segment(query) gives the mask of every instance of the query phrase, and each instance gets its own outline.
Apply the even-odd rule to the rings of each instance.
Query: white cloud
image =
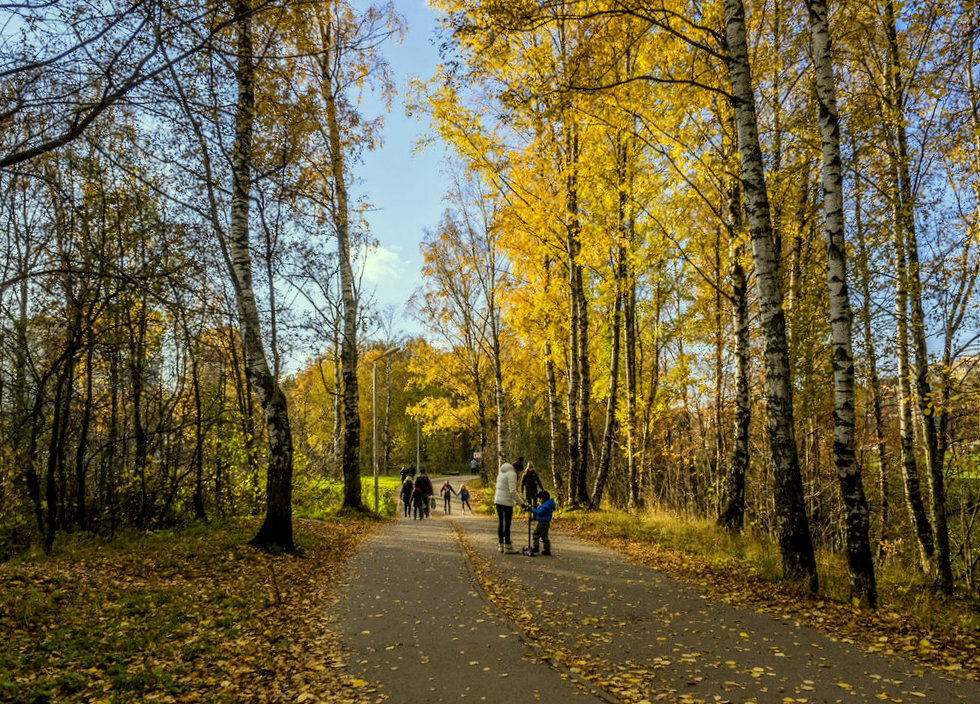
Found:
[[[363,281],[373,284],[389,284],[400,279],[404,279],[406,270],[409,263],[403,259],[398,253],[381,246],[368,248],[364,247],[359,254],[358,263],[363,266]]]

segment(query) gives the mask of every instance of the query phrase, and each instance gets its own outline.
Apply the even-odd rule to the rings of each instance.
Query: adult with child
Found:
[[[527,504],[533,506],[537,505],[537,495],[543,488],[542,482],[536,472],[531,461],[528,461],[526,470],[520,480],[520,490]]]
[[[447,515],[451,513],[451,496],[457,494],[456,490],[451,485],[450,480],[447,479],[441,488],[440,493],[442,495],[444,503],[444,511]]]
[[[411,513],[412,494],[414,489],[414,485],[411,479],[406,477],[401,486],[399,495],[403,505],[404,517],[409,517]]]
[[[425,501],[425,515],[429,516],[429,503],[431,498],[434,494],[434,488],[431,481],[424,468],[418,470],[418,476],[415,481],[415,486],[422,491]]]
[[[511,527],[515,505],[525,505],[518,491],[518,485],[517,472],[512,464],[506,462],[501,465],[497,475],[494,502],[498,518],[498,552],[512,554],[516,552],[513,548],[511,540]]]
[[[540,555],[551,556],[551,544],[549,536],[549,531],[553,514],[556,508],[556,504],[547,491],[541,489],[536,496],[540,504],[530,509],[531,513],[535,519],[536,523],[533,534],[533,542],[531,548],[532,556],[539,553],[539,546],[543,545]]]

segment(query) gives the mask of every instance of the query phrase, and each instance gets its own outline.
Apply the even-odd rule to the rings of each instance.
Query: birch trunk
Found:
[[[558,395],[553,352],[551,342],[546,339],[543,346],[543,350],[548,398],[549,430],[549,450],[551,470],[556,496],[556,501],[559,505],[563,505],[567,499],[564,481],[559,466],[559,456],[561,416],[560,400]],[[546,254],[544,258],[545,282],[545,291],[551,290],[551,258]],[[546,337],[551,326],[546,318],[544,329]]]
[[[626,400],[626,441],[627,509],[632,512],[637,510],[640,504],[639,477],[639,464],[637,454],[637,442],[636,399],[638,391],[637,374],[636,302],[636,288],[635,277],[630,271],[627,281],[627,290],[624,297],[623,308],[625,384]]]
[[[851,595],[873,609],[877,602],[875,575],[869,539],[869,513],[860,469],[856,463],[854,445],[855,410],[854,367],[852,344],[852,314],[847,283],[846,250],[844,230],[842,162],[840,144],[840,126],[836,98],[826,0],[807,0],[810,24],[811,43],[816,79],[819,121],[822,141],[822,177],[824,196],[824,224],[827,242],[827,273],[832,343],[834,388],[834,462],[846,513],[845,523]]]
[[[560,427],[560,402],[558,396],[554,361],[550,342],[545,342],[543,352],[545,360],[545,367],[548,396],[548,403],[550,439],[549,450],[550,460],[553,482],[556,494],[556,501],[560,506],[566,502],[567,498],[563,477],[559,469],[559,456],[558,452]]]
[[[351,261],[350,242],[349,208],[345,168],[345,162],[338,118],[332,62],[336,51],[331,20],[320,17],[322,52],[320,59],[321,87],[328,129],[330,164],[334,199],[332,215],[337,238],[341,287],[342,317],[341,358],[343,393],[344,438],[342,454],[342,473],[344,481],[343,507],[361,508],[362,504],[359,458],[360,442],[360,416],[358,406],[359,395],[357,373],[358,352],[357,345],[357,326],[358,302]]]
[[[749,436],[751,416],[749,316],[747,278],[742,262],[744,247],[738,243],[733,249],[731,257],[731,301],[734,322],[735,394],[734,434],[732,455],[725,481],[725,504],[719,515],[718,524],[735,533],[741,532],[744,525],[745,501],[745,478],[749,463]],[[739,185],[734,181],[728,192],[728,222],[729,238],[735,243],[742,236],[743,230]]]
[[[917,337],[915,319],[921,316],[921,299],[916,286],[913,291],[912,276],[918,281],[917,256],[911,186],[909,180],[907,142],[904,124],[904,102],[895,10],[891,0],[885,2],[885,29],[888,42],[888,83],[887,98],[890,104],[893,194],[894,246],[896,269],[896,309],[898,346],[901,444],[906,499],[918,541],[921,565],[924,572],[931,573],[939,561],[934,530],[926,516],[920,490],[918,471],[914,451],[914,428],[911,415],[911,402],[909,348],[909,326],[911,321],[913,337]],[[932,469],[935,457],[930,444],[930,432],[926,429],[927,471]],[[926,401],[930,397],[927,378],[924,374],[921,380],[926,386]],[[935,497],[933,497],[933,514],[935,518]],[[920,387],[920,405],[924,401]],[[916,249],[912,263],[912,246]],[[919,352],[917,340],[915,340],[917,357]],[[915,381],[921,381],[917,372]],[[944,506],[942,519],[945,526]]]
[[[610,333],[610,353],[609,384],[604,427],[598,464],[589,507],[592,511],[600,508],[604,488],[608,475],[611,461],[613,437],[616,433],[616,415],[620,357],[622,290],[626,267],[626,255],[624,247],[619,246],[616,283],[617,291],[612,316],[612,329]]]
[[[582,449],[579,443],[579,406],[578,402],[580,383],[579,354],[578,298],[576,294],[576,281],[577,257],[580,246],[577,229],[578,225],[576,209],[575,150],[577,146],[572,136],[567,136],[566,141],[566,208],[569,221],[566,225],[566,244],[567,254],[569,329],[567,361],[568,372],[567,379],[568,456],[569,460],[568,477],[569,503],[573,505],[580,504],[580,498],[577,492],[582,465]]]
[[[854,150],[855,204],[855,230],[857,237],[861,290],[864,306],[861,314],[863,326],[863,338],[868,367],[868,384],[871,400],[871,407],[878,466],[878,475],[880,495],[879,524],[879,555],[889,536],[890,503],[888,492],[888,479],[889,475],[882,416],[881,387],[877,365],[877,353],[875,349],[872,330],[870,277],[869,268],[869,254],[864,232],[861,199],[862,194],[858,152],[855,144]]]
[[[252,18],[251,0],[237,0],[235,7],[237,18],[236,70],[238,83],[238,96],[235,114],[235,142],[232,157],[232,184],[231,215],[228,241],[233,285],[236,296],[241,329],[245,374],[262,407],[266,424],[269,453],[266,486],[266,512],[264,522],[251,543],[261,547],[288,550],[294,550],[291,507],[293,447],[285,397],[268,365],[262,335],[252,276],[249,218],[255,108],[254,81],[255,70],[251,28]]]
[[[773,462],[776,523],[784,573],[788,579],[805,583],[815,592],[818,584],[812,540],[806,515],[793,420],[793,403],[782,294],[779,277],[779,254],[774,247],[771,217],[765,180],[765,169],[759,140],[746,34],[743,0],[725,0],[725,10],[728,62],[737,132],[747,221],[750,232],[760,312],[760,325],[764,340],[767,400],[767,420],[770,450]]]
[[[911,523],[916,535],[921,569],[926,574],[932,573],[934,550],[931,528],[921,495],[920,482],[914,449],[914,430],[911,411],[911,403],[908,320],[908,306],[907,271],[904,241],[901,235],[901,227],[896,204],[893,238],[893,245],[896,275],[895,307],[896,315],[896,353],[898,364],[898,384],[899,426],[904,494]],[[894,199],[898,199],[896,176]]]

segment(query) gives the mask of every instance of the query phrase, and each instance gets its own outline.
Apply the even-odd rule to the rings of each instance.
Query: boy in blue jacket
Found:
[[[540,554],[547,556],[551,555],[551,545],[549,537],[549,532],[552,516],[556,508],[556,504],[547,491],[542,490],[535,496],[541,503],[537,507],[529,508],[536,521],[536,525],[533,533],[532,554],[539,554],[539,545],[543,544],[543,549]]]

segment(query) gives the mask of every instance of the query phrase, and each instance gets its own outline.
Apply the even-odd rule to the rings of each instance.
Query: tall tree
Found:
[[[293,550],[292,501],[293,449],[286,398],[267,360],[254,288],[250,244],[250,198],[254,144],[256,55],[253,44],[253,15],[252,0],[236,0],[234,7],[237,19],[235,53],[238,94],[234,123],[235,141],[231,160],[232,176],[231,214],[228,241],[231,278],[237,301],[246,376],[260,403],[265,417],[269,457],[266,485],[266,509],[264,521],[252,542],[262,547]]]
[[[777,531],[784,573],[792,580],[806,583],[815,592],[818,582],[812,539],[805,509],[793,419],[793,397],[788,354],[782,290],[779,275],[779,253],[775,248],[765,176],[765,169],[759,138],[747,40],[744,8],[741,0],[724,0],[728,66],[737,133],[745,207],[751,242],[765,353],[767,419],[770,450],[774,471]]]
[[[826,0],[807,0],[810,24],[811,46],[815,71],[822,147],[822,170],[824,225],[827,242],[827,276],[829,292],[835,400],[834,405],[834,462],[845,507],[847,550],[852,596],[873,608],[877,602],[876,584],[869,538],[869,513],[860,469],[856,463],[854,448],[855,401],[854,360],[852,345],[852,315],[848,291],[844,218],[843,178],[840,139],[841,134]]]

